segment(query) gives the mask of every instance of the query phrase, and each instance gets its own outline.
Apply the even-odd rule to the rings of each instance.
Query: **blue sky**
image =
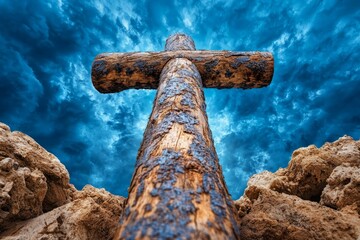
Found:
[[[25,132],[58,157],[66,166],[70,173],[72,183],[79,188],[88,183],[98,187],[103,187],[116,194],[126,196],[142,135],[150,113],[155,94],[155,90],[130,90],[115,94],[105,95],[98,93],[91,84],[90,71],[92,61],[97,54],[104,52],[161,51],[168,36],[176,32],[184,32],[192,36],[198,49],[249,51],[271,51],[275,59],[275,71],[273,81],[268,88],[246,90],[236,89],[224,90],[206,89],[205,94],[210,125],[229,190],[234,199],[242,194],[249,176],[264,170],[276,171],[280,167],[286,167],[293,150],[312,144],[320,146],[327,141],[333,141],[345,134],[360,139],[360,1],[209,1],[103,1],[99,0],[79,1],[60,0],[56,1],[12,1],[0,0],[0,121],[6,123],[14,130]]]

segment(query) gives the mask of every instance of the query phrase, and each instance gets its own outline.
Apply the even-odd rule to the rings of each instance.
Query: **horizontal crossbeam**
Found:
[[[203,87],[212,88],[243,88],[243,89],[264,87],[270,84],[272,79],[274,67],[274,60],[272,54],[267,52],[245,52],[223,51],[187,51],[182,50],[178,51],[150,52],[120,53],[115,53],[101,54],[96,57],[92,65],[92,80],[93,84],[98,91],[102,93],[112,93],[132,88],[139,89],[156,89],[159,84],[159,77],[163,68],[168,61],[175,58],[186,58],[192,62],[197,67],[202,79]]]

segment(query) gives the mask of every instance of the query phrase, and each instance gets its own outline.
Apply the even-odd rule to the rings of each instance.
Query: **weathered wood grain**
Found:
[[[174,34],[168,37],[166,41],[165,46],[166,51],[188,50],[196,50],[194,41],[193,40],[193,39],[185,34],[177,33],[179,34]]]
[[[159,84],[159,77],[162,70],[166,63],[172,59],[177,58],[185,58],[191,61],[197,68],[202,78],[203,86],[209,88],[243,88],[243,89],[264,87],[270,84],[272,79],[274,66],[274,60],[272,54],[267,52],[243,52],[221,51],[205,51],[173,50],[169,51],[159,52],[112,53],[101,54],[96,57],[92,65],[92,78],[93,84],[98,91],[102,93],[109,93],[118,92],[129,88],[142,89],[156,89]]]
[[[159,86],[152,113],[150,117],[138,155],[136,167],[129,190],[129,194],[123,216],[121,218],[118,231],[114,239],[237,239],[239,235],[234,205],[227,190],[214,146],[205,109],[204,97],[200,75],[195,65],[185,58],[177,58],[169,61],[165,66],[161,74]]]
[[[271,82],[274,64],[272,55],[269,53],[253,52],[205,51],[195,51],[195,45],[192,39],[184,34],[176,34],[168,38],[164,52],[103,54],[96,57],[92,67],[92,81],[97,90],[104,93],[116,92],[130,88],[157,88],[157,93],[151,114],[138,155],[126,205],[116,232],[114,239],[239,239],[240,235],[236,210],[227,189],[215,149],[208,123],[203,87],[228,88],[251,88],[267,86]]]

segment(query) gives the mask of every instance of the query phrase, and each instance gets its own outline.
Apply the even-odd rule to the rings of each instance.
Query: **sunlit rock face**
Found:
[[[30,137],[20,132],[11,132],[8,126],[0,123],[0,198],[0,229],[10,224],[15,221],[24,220],[35,217],[71,201],[73,192],[75,188],[69,184],[69,175],[67,170],[54,155],[48,152],[39,145]]]
[[[332,143],[326,143],[320,148],[312,146],[295,150],[287,168],[281,169],[274,173],[265,171],[250,178],[245,194],[235,202],[240,220],[238,224],[242,239],[359,239],[360,235],[360,141],[354,141],[351,137],[345,136]],[[109,239],[113,237],[123,210],[125,198],[111,194],[103,189],[97,189],[89,185],[78,191],[69,182],[69,175],[63,164],[53,155],[41,147],[31,137],[19,132],[11,132],[8,126],[0,123],[0,239]]]
[[[113,234],[121,212],[124,198],[110,194],[103,189],[97,189],[89,185],[78,191],[69,182],[69,174],[63,164],[53,155],[41,147],[30,137],[20,132],[11,132],[8,126],[0,123],[0,239],[109,239]]]
[[[320,149],[313,146],[298,149],[294,152],[287,168],[281,169],[274,173],[265,172],[255,175],[249,180],[247,188],[243,197],[236,201],[240,218],[240,228],[242,235],[242,239],[358,239],[360,235],[360,220],[359,216],[360,196],[360,141],[354,141],[351,137],[345,136],[332,143],[325,143]]]
[[[102,189],[97,189],[87,184],[82,191],[75,192],[73,201],[62,206],[54,209],[37,217],[24,221],[20,221],[12,224],[10,228],[0,234],[1,239],[62,239],[111,239],[115,231],[115,228],[122,210],[122,206],[124,198],[113,195]]]

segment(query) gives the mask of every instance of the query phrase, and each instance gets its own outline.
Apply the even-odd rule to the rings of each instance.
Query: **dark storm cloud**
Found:
[[[312,1],[307,4],[297,5],[266,3],[244,8],[241,15],[234,14],[235,24],[243,18],[253,20],[253,29],[239,38],[235,32],[230,40],[245,39],[239,46],[243,49],[267,49],[274,53],[275,61],[275,73],[272,85],[266,89],[248,91],[244,92],[231,90],[229,94],[219,94],[212,92],[208,95],[211,100],[216,96],[216,103],[221,103],[208,108],[210,117],[213,122],[212,126],[216,125],[219,113],[228,116],[232,125],[232,129],[224,129],[228,132],[217,146],[227,149],[220,155],[224,168],[234,169],[234,164],[241,167],[242,171],[249,175],[264,169],[275,170],[280,166],[286,166],[289,156],[294,149],[314,143],[319,146],[326,141],[333,141],[346,133],[356,138],[360,136],[359,128],[360,102],[357,91],[360,87],[358,62],[360,46],[358,34],[359,30],[359,12],[358,3],[348,1],[340,3]],[[231,189],[236,189],[233,193],[237,198],[244,186],[238,187],[233,174],[228,184]],[[229,44],[220,40],[218,44],[220,48]],[[251,160],[255,155],[260,155],[256,161]],[[248,42],[246,34],[250,35],[252,40]],[[231,45],[236,46],[234,41]]]
[[[275,59],[275,72],[272,84],[267,88],[242,91],[238,89],[226,90],[205,90],[209,119],[218,153],[229,189],[234,198],[239,198],[250,175],[263,170],[274,171],[280,167],[285,167],[294,149],[314,143],[319,146],[326,141],[332,141],[345,134],[360,138],[360,99],[357,94],[360,87],[359,71],[360,39],[360,1],[309,1],[305,2],[285,1],[248,1],[138,1],[134,2],[76,1],[0,1],[0,88],[2,96],[0,103],[0,121],[7,123],[14,129],[25,132],[58,157],[67,166],[73,183],[79,188],[88,183],[105,188],[114,193],[125,195],[132,173],[136,156],[154,97],[154,91],[126,91],[115,95],[101,95],[94,90],[90,81],[90,66],[95,55],[102,52],[117,51],[161,51],[167,36],[175,32],[185,32],[194,37],[197,49],[224,49],[244,51],[262,50],[273,52]]]
[[[81,187],[86,183],[90,183],[100,187],[108,187],[115,192],[125,195],[131,172],[121,175],[124,166],[133,165],[133,161],[127,161],[135,158],[141,135],[129,127],[125,128],[108,124],[103,119],[105,114],[113,118],[117,117],[121,118],[131,110],[131,106],[120,111],[116,105],[103,103],[107,101],[119,101],[115,98],[98,95],[91,86],[89,71],[93,57],[99,52],[122,48],[124,43],[119,41],[125,33],[119,20],[125,20],[132,21],[131,12],[121,10],[120,5],[111,5],[124,14],[105,14],[110,6],[103,8],[94,3],[81,4],[70,2],[16,1],[12,3],[1,2],[1,9],[0,24],[1,30],[1,62],[2,70],[0,74],[2,98],[1,105],[1,120],[15,129],[21,130],[32,136],[41,144],[60,158],[66,165],[71,175],[72,181],[77,187]],[[134,145],[129,147],[128,154],[118,155],[115,142],[110,135],[128,135],[130,139],[132,133]],[[116,188],[108,183],[109,179],[118,179],[125,184]],[[120,174],[112,170],[107,166],[113,166],[120,169]],[[130,125],[137,123],[133,120],[126,122]],[[135,116],[139,115],[140,110],[136,110]],[[102,113],[105,109],[110,112]]]

